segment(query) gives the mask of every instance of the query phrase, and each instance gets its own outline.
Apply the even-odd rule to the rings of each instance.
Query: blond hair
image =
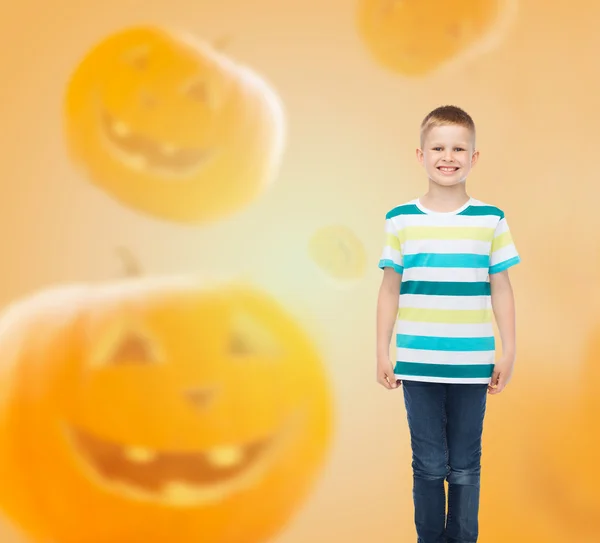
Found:
[[[475,145],[475,138],[476,132],[474,122],[470,115],[460,108],[452,105],[445,105],[439,107],[428,113],[421,123],[420,132],[420,141],[422,146],[427,133],[434,127],[446,125],[452,125],[465,127],[471,131],[473,136],[473,145]]]

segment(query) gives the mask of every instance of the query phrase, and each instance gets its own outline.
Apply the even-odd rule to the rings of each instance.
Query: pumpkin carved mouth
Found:
[[[181,147],[169,142],[160,142],[152,138],[137,133],[126,123],[102,109],[101,116],[102,131],[105,139],[113,152],[117,154],[122,162],[134,170],[143,171],[153,171],[164,177],[185,175],[189,175],[202,167],[215,156],[214,151],[199,148]]]
[[[214,502],[255,483],[270,461],[280,439],[275,436],[240,445],[217,446],[203,451],[194,452],[162,451],[125,445],[101,439],[84,430],[71,427],[69,433],[73,444],[87,468],[91,468],[96,478],[100,478],[103,483],[118,487],[121,492],[132,494],[137,498],[165,501],[172,505],[197,505],[204,502]]]

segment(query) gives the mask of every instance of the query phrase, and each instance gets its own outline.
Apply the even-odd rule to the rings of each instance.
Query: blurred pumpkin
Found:
[[[308,253],[313,261],[326,276],[340,282],[353,282],[363,277],[366,271],[367,259],[365,248],[361,241],[351,229],[342,225],[331,225],[318,229],[310,238],[308,244]]]
[[[379,64],[397,73],[408,76],[420,76],[428,74],[449,63],[463,60],[482,53],[496,44],[514,17],[516,0],[460,0],[450,3],[433,0],[360,0],[358,12],[358,26],[360,34],[370,53]]]
[[[273,178],[280,162],[284,137],[284,113],[277,95],[265,81],[246,67],[238,65],[210,46],[185,35],[157,27],[136,27],[125,29],[109,36],[93,47],[75,69],[68,83],[65,101],[65,122],[68,147],[74,160],[84,168],[92,182],[131,208],[168,220],[199,223],[218,219],[239,210],[258,196]]]
[[[536,364],[529,360],[527,368],[519,369],[505,392],[489,401],[482,460],[481,539],[490,543],[543,541],[547,543],[564,543],[571,540],[580,543],[594,543],[600,540],[600,530],[595,519],[600,513],[600,501],[596,490],[600,480],[594,469],[597,462],[597,422],[600,416],[600,402],[594,387],[600,376],[600,335],[595,334],[588,348],[584,362],[578,370],[571,366],[571,370],[578,371],[579,377],[565,376],[557,379],[547,360]]]
[[[600,529],[596,520],[600,512],[600,500],[597,489],[600,484],[600,474],[595,470],[598,459],[598,440],[597,431],[600,418],[600,402],[595,387],[600,377],[600,335],[594,333],[586,350],[584,362],[579,369],[579,378],[573,386],[567,380],[555,380],[551,389],[547,391],[546,400],[536,402],[535,415],[531,417],[529,441],[526,451],[530,462],[536,469],[525,470],[520,474],[527,483],[526,497],[536,502],[535,515],[529,515],[529,522],[535,526],[541,540],[551,543],[562,543],[566,541],[589,543],[600,541]]]
[[[29,535],[40,541],[103,543],[227,542],[254,543],[264,540],[280,530],[307,497],[325,457],[330,437],[332,415],[329,389],[319,354],[294,319],[269,296],[243,285],[231,284],[201,288],[193,279],[134,278],[103,285],[70,286],[44,292],[11,306],[0,321],[0,508]]]

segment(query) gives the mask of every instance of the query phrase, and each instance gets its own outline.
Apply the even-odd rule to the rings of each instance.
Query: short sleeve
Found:
[[[490,263],[489,274],[499,273],[519,263],[520,257],[515,246],[506,218],[503,216],[497,225],[492,243],[490,257]]]
[[[397,273],[402,274],[403,272],[403,259],[401,245],[396,228],[391,218],[386,218],[385,225],[385,236],[384,245],[379,262],[378,266],[382,269],[389,267],[393,268]]]

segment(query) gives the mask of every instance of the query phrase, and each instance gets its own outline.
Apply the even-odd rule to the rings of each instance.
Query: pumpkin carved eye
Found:
[[[259,356],[276,357],[281,357],[282,353],[281,345],[273,334],[266,326],[251,315],[244,312],[238,312],[233,316],[231,332],[229,343],[229,353],[235,357]]]
[[[123,61],[130,66],[135,69],[141,71],[145,70],[148,66],[150,58],[150,48],[147,46],[142,46],[132,49],[128,50],[123,56]]]
[[[156,362],[156,356],[150,344],[149,340],[138,333],[134,332],[130,332],[124,337],[121,340],[107,362],[112,365],[125,365],[138,364],[142,365]]]
[[[201,79],[195,79],[185,85],[183,89],[184,93],[191,98],[196,101],[203,103],[209,103],[210,94],[207,82]]]
[[[135,329],[127,329],[119,332],[115,332],[105,339],[101,348],[97,351],[94,362],[95,367],[145,365],[156,363],[160,361],[156,347],[147,335]]]

